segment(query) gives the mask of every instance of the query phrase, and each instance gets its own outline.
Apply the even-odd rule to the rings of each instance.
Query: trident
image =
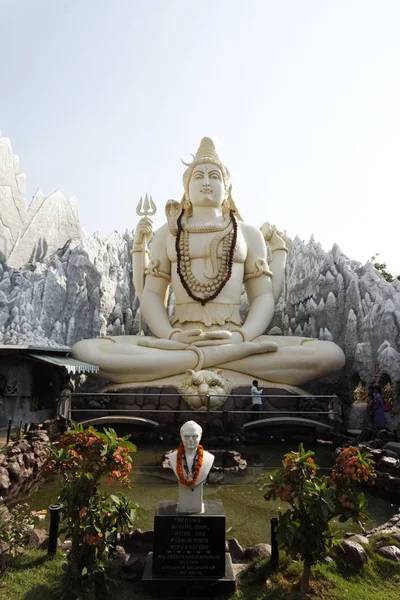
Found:
[[[146,194],[143,202],[142,196],[136,208],[137,215],[146,217],[153,216],[157,212],[157,208],[151,197]]]
[[[138,227],[142,221],[146,221],[150,227],[150,231],[146,231],[143,235],[142,256],[140,271],[137,279],[139,283],[136,290],[139,298],[139,302],[141,303],[143,288],[144,290],[146,262],[146,254],[148,254],[148,250],[147,246],[152,234],[152,220],[148,217],[154,216],[157,211],[157,208],[151,197],[146,194],[144,200],[142,196],[136,208],[136,214],[142,217],[138,224]],[[139,307],[139,332],[142,336],[143,322],[141,308]]]

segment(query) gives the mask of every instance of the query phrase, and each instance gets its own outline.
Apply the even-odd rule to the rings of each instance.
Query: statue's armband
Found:
[[[269,269],[267,262],[263,259],[258,259],[260,260],[255,260],[254,265],[254,270],[246,273],[244,277],[244,282],[248,281],[248,280],[257,278],[262,275],[266,275],[272,278],[273,274]]]
[[[150,260],[149,264],[145,271],[145,276],[149,275],[155,277],[160,277],[165,279],[169,282],[171,278],[170,274],[167,273],[160,270],[160,261],[156,259],[151,259],[153,260]]]

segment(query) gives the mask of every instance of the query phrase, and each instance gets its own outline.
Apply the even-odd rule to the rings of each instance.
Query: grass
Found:
[[[333,561],[328,564],[321,564],[313,568],[310,593],[307,597],[310,600],[364,600],[371,597],[375,600],[400,600],[400,564],[389,561],[367,547],[368,560],[361,573],[357,573],[346,565]],[[57,600],[56,592],[62,571],[63,554],[59,552],[54,559],[48,561],[46,551],[30,550],[24,555],[15,560],[12,565],[0,578],[0,600]],[[276,574],[272,571],[268,561],[260,561],[252,564],[240,580],[238,590],[229,600],[304,600],[295,586],[301,575],[302,566],[300,562],[292,560],[282,554],[280,570]],[[140,582],[122,581],[111,597],[119,600],[150,600],[142,593]]]
[[[0,600],[58,600],[56,593],[59,584],[64,556],[60,551],[51,561],[47,557],[47,552],[39,550],[31,550],[13,561],[12,566],[0,577]],[[122,581],[112,596],[121,600],[148,600],[149,597],[142,594],[140,583],[127,581]]]
[[[54,560],[47,560],[47,553],[43,551],[32,550],[14,560],[11,567],[3,574],[0,580],[0,599],[26,600],[53,599],[52,589],[56,587],[61,569],[62,556],[58,555]]]
[[[376,600],[399,600],[400,569],[400,565],[390,561],[382,557],[375,552],[369,551],[369,558],[361,573],[356,573],[344,565],[339,565],[334,563],[318,566],[315,570],[315,575],[320,576],[334,585],[332,595],[332,599],[343,600],[349,599],[354,600],[364,600],[372,597]]]
[[[371,549],[366,548],[368,555],[368,560],[361,573],[357,573],[346,565],[334,561],[313,567],[310,590],[307,598],[311,600],[365,600],[370,597],[376,600],[400,600],[400,565],[383,558]],[[268,562],[264,561],[251,565],[238,590],[234,596],[235,600],[304,600],[302,596],[296,587],[301,575],[302,565],[299,561],[294,561],[283,555],[279,572],[273,573]]]

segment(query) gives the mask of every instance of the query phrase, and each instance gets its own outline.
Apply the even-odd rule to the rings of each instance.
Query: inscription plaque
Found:
[[[225,577],[225,515],[222,502],[213,500],[206,501],[204,514],[188,515],[176,512],[176,502],[161,502],[155,516],[154,529],[153,576],[158,577],[190,578],[201,577]]]

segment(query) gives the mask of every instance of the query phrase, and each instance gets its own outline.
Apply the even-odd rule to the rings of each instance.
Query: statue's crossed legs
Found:
[[[243,373],[251,377],[278,383],[286,383],[295,386],[339,370],[344,366],[345,358],[341,349],[335,343],[308,338],[281,336],[260,336],[253,341],[238,344],[220,343],[212,345],[190,346],[170,340],[162,340],[153,337],[133,336],[120,336],[91,340],[83,340],[74,345],[73,352],[75,357],[100,366],[100,375],[105,379],[119,383],[140,382],[144,383],[184,373],[188,369],[208,369],[217,367]]]

